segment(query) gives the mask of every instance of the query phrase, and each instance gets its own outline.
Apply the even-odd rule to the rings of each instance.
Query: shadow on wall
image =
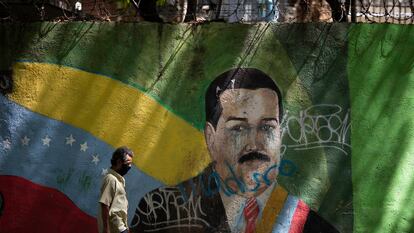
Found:
[[[414,203],[413,193],[414,187],[414,167],[413,146],[414,114],[412,94],[414,87],[414,58],[411,54],[414,54],[414,27],[382,24],[375,25],[355,25],[350,29],[349,61],[352,113],[353,184],[355,192],[355,228],[360,232],[413,232],[414,213],[411,207]]]
[[[154,177],[166,183],[176,183],[197,173],[209,162],[201,148],[202,141],[192,142],[192,135],[202,135],[203,123],[203,103],[204,89],[213,77],[233,66],[258,66],[278,79],[286,89],[298,84],[289,60],[274,31],[277,26],[250,25],[208,24],[201,27],[190,25],[140,24],[112,24],[74,23],[56,24],[50,23],[37,24],[30,30],[36,34],[29,52],[20,55],[19,59],[27,61],[19,64],[20,70],[28,70],[34,81],[45,80],[42,87],[33,89],[36,94],[29,107],[36,110],[45,108],[50,115],[42,114],[58,121],[44,121],[38,126],[46,130],[36,132],[38,141],[42,138],[42,144],[37,148],[36,155],[48,160],[46,164],[38,162],[19,166],[31,172],[30,177],[35,177],[37,170],[52,172],[42,177],[67,194],[73,186],[73,192],[81,192],[69,197],[78,205],[84,205],[90,215],[94,215],[95,201],[101,176],[102,161],[107,159],[103,145],[94,140],[85,139],[84,135],[110,141],[111,146],[122,144],[131,145],[138,155],[134,162],[146,173],[135,175],[139,181]],[[138,182],[126,186],[131,188],[130,205],[133,213],[141,194],[161,183],[150,182],[146,185]],[[169,161],[170,157],[159,157],[158,149],[169,146],[177,151],[186,150],[173,167]],[[319,157],[312,162],[318,170],[306,168],[310,171],[295,178],[304,180],[316,173],[325,172]],[[20,133],[30,132],[30,125],[13,125],[13,121],[8,129],[14,134],[17,127]],[[65,126],[59,125],[59,121],[68,121],[70,125],[82,132],[82,136],[76,135]],[[59,158],[47,151],[60,146]],[[289,78],[277,73],[280,69],[289,70]],[[192,129],[191,134],[182,133],[185,126]],[[298,191],[308,182],[296,183]],[[20,144],[20,134],[16,134],[15,144]],[[325,156],[318,151],[312,158]],[[67,143],[68,138],[77,141],[72,145]],[[31,88],[23,85],[18,91]],[[172,128],[179,122],[183,127]],[[304,93],[294,93],[295,98]],[[94,195],[85,195],[88,190]],[[77,36],[70,36],[73,30]],[[134,178],[126,177],[127,182]],[[34,65],[32,61],[42,62]],[[285,28],[287,35],[290,28]],[[28,147],[19,146],[29,151]],[[7,160],[12,161],[11,155]]]

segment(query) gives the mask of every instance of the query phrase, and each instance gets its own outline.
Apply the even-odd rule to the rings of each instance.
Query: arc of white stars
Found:
[[[82,143],[84,144],[80,144],[80,151],[86,152],[87,148],[88,150],[87,142]]]
[[[94,154],[96,155],[92,155],[92,161],[90,162],[95,163],[96,166],[100,161],[99,156],[98,154]]]
[[[51,138],[47,135],[42,139],[40,140],[42,140],[42,144],[45,146],[49,146],[48,147],[50,146]]]
[[[11,141],[10,143],[9,139],[6,139],[2,141],[3,147],[3,149],[11,149]]]
[[[70,136],[66,137],[66,145],[68,145],[72,146],[73,144],[76,140],[71,133]]]

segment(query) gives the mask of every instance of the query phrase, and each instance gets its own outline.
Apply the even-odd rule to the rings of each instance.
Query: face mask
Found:
[[[123,164],[121,168],[118,173],[122,176],[124,176],[131,168],[132,167],[127,164]]]

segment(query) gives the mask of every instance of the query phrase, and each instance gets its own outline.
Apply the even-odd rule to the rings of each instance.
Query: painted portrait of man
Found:
[[[235,68],[222,73],[212,81],[207,89],[205,97],[205,107],[206,119],[204,131],[205,139],[212,162],[203,172],[196,176],[175,186],[161,187],[146,194],[141,200],[137,208],[131,227],[132,232],[241,232],[245,233],[262,232],[337,232],[337,230],[297,197],[288,193],[277,181],[280,166],[282,162],[281,153],[282,138],[281,125],[283,113],[282,97],[281,92],[275,82],[266,73],[254,68]]]

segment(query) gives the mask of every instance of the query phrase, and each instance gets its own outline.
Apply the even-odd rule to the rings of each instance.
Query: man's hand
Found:
[[[102,203],[100,203],[102,211],[102,215],[101,216],[103,224],[103,233],[110,233],[109,228],[109,206],[106,205]]]

